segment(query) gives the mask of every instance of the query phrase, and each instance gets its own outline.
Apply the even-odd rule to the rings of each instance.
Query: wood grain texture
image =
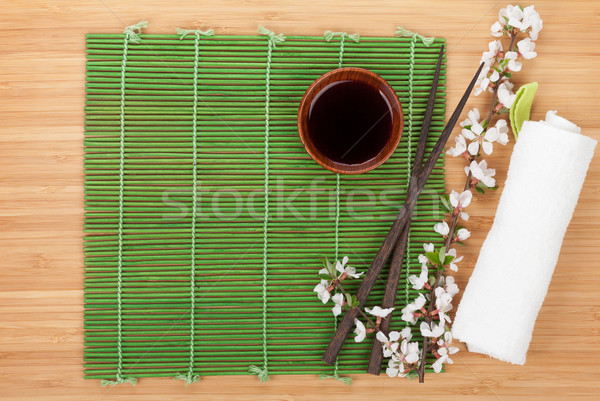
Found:
[[[135,388],[125,385],[111,389],[101,388],[98,381],[82,379],[83,272],[82,268],[83,170],[84,33],[93,32],[122,32],[123,27],[148,18],[150,33],[173,33],[175,27],[213,28],[217,33],[254,34],[258,23],[285,34],[319,34],[328,29],[371,35],[391,35],[397,24],[427,35],[446,36],[448,48],[448,105],[456,104],[490,37],[487,32],[503,2],[489,1],[270,1],[255,0],[202,2],[183,0],[173,3],[158,1],[4,1],[0,10],[0,108],[3,112],[0,127],[0,204],[2,264],[0,270],[0,400],[182,400],[192,398],[199,400],[363,400],[367,398],[424,400],[439,399],[518,400],[598,399],[600,372],[600,275],[598,263],[600,208],[600,164],[597,155],[591,165],[575,214],[565,237],[561,255],[546,300],[538,318],[526,366],[513,366],[476,354],[459,352],[445,374],[428,376],[425,384],[357,374],[351,388],[331,380],[321,381],[312,376],[276,377],[263,385],[254,377],[209,377],[189,387],[170,379],[143,379]],[[524,64],[523,71],[515,75],[516,85],[536,80],[540,85],[531,117],[541,119],[550,108],[580,125],[585,134],[600,140],[600,117],[597,112],[600,63],[597,42],[600,37],[600,4],[595,1],[551,1],[535,2],[545,22],[537,47],[539,57]],[[470,207],[472,236],[463,252],[466,256],[456,280],[464,288],[495,212],[499,193],[476,197]],[[513,143],[489,158],[502,188]],[[459,188],[464,180],[461,160],[447,158],[448,188]],[[490,99],[480,96],[468,104],[482,106]]]

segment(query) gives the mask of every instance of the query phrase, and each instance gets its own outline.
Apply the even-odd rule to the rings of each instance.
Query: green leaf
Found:
[[[455,257],[451,255],[446,255],[446,257],[445,257],[443,265],[445,266],[451,263],[452,261]]]
[[[484,190],[476,185],[475,188],[478,193],[484,194],[485,192]]]
[[[498,188],[498,186],[490,187],[484,184],[480,181],[475,185],[475,189],[479,191],[480,190],[482,190],[483,191],[487,189],[492,190],[497,190]],[[483,193],[482,191],[481,193]]]
[[[432,264],[437,265],[439,264],[439,260],[438,253],[436,252],[426,252],[426,256]]]
[[[503,75],[509,78],[511,78],[512,74],[509,72],[507,71],[503,73]]]
[[[346,301],[348,305],[353,305],[353,297],[350,293],[346,293]]]
[[[331,276],[335,276],[335,269],[333,264],[326,258],[325,261],[325,266],[328,271],[329,272]]]
[[[330,275],[323,273],[321,273],[318,275],[320,279],[327,280],[331,280],[331,279]]]
[[[444,210],[444,213],[448,213],[452,211],[453,209],[449,201],[449,196],[446,194],[442,195],[440,195],[440,199],[442,206]]]
[[[441,246],[439,250],[438,259],[440,261],[444,261],[445,259],[445,246]]]
[[[353,301],[352,306],[354,308],[359,306],[359,302],[357,298],[355,297],[353,297]]]

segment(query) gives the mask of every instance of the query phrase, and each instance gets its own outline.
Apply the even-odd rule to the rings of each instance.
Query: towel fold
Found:
[[[564,235],[576,205],[597,141],[580,134],[580,128],[551,111],[546,114],[546,121],[524,122],[512,155],[504,190],[501,196],[494,223],[481,249],[479,257],[456,314],[452,329],[454,337],[466,343],[470,351],[484,353],[495,358],[516,364],[524,364],[537,315],[545,297],[559,254]]]

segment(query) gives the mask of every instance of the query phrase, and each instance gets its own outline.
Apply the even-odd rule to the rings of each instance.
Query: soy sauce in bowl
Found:
[[[350,165],[363,164],[376,157],[384,148],[391,136],[392,122],[392,108],[385,96],[379,89],[360,81],[344,80],[329,84],[312,100],[308,117],[308,134],[315,147],[321,151],[324,156],[336,162]]]
[[[306,92],[299,109],[298,122],[299,133],[306,149],[313,159],[326,168],[339,173],[354,174],[368,171],[382,164],[394,151],[400,139],[403,123],[401,106],[395,93],[386,81],[370,71],[358,68],[342,68],[330,72],[317,79]]]

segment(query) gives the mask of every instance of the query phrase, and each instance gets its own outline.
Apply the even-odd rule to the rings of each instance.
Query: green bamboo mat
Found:
[[[346,37],[342,47],[339,35],[330,42],[315,36],[292,36],[273,47],[265,36],[205,36],[141,35],[141,42],[124,44],[124,35],[90,34],[87,39],[85,133],[85,284],[85,340],[84,363],[86,378],[144,377],[186,375],[249,375],[249,364],[268,369],[268,374],[345,374],[366,372],[373,336],[358,345],[351,334],[334,367],[325,365],[320,360],[336,326],[329,305],[322,305],[313,292],[321,258],[336,256],[336,175],[321,168],[306,153],[297,135],[296,112],[303,93],[316,78],[339,65],[363,67],[378,73],[395,88],[404,108],[405,124],[401,143],[394,155],[379,168],[363,175],[340,177],[338,242],[340,257],[346,254],[360,271],[368,268],[404,199],[409,168],[418,138],[442,39],[427,47],[417,38],[363,37],[358,44]],[[436,241],[431,221],[439,218],[436,195],[444,191],[444,161],[441,157],[416,208],[409,244],[410,274],[418,274],[420,267],[416,259],[423,242]],[[445,64],[441,75],[429,143],[430,148],[443,129],[445,106]],[[397,308],[402,308],[415,294],[406,281],[409,271],[402,272]],[[371,294],[369,306],[380,303],[387,277],[383,273]],[[397,313],[392,324],[395,329],[405,327]],[[194,180],[194,131],[196,135],[196,176]],[[265,233],[265,202],[269,202]],[[359,282],[344,285],[353,291]],[[268,154],[264,149],[268,127]],[[268,157],[268,183],[264,169]],[[194,213],[194,181],[197,199]]]

